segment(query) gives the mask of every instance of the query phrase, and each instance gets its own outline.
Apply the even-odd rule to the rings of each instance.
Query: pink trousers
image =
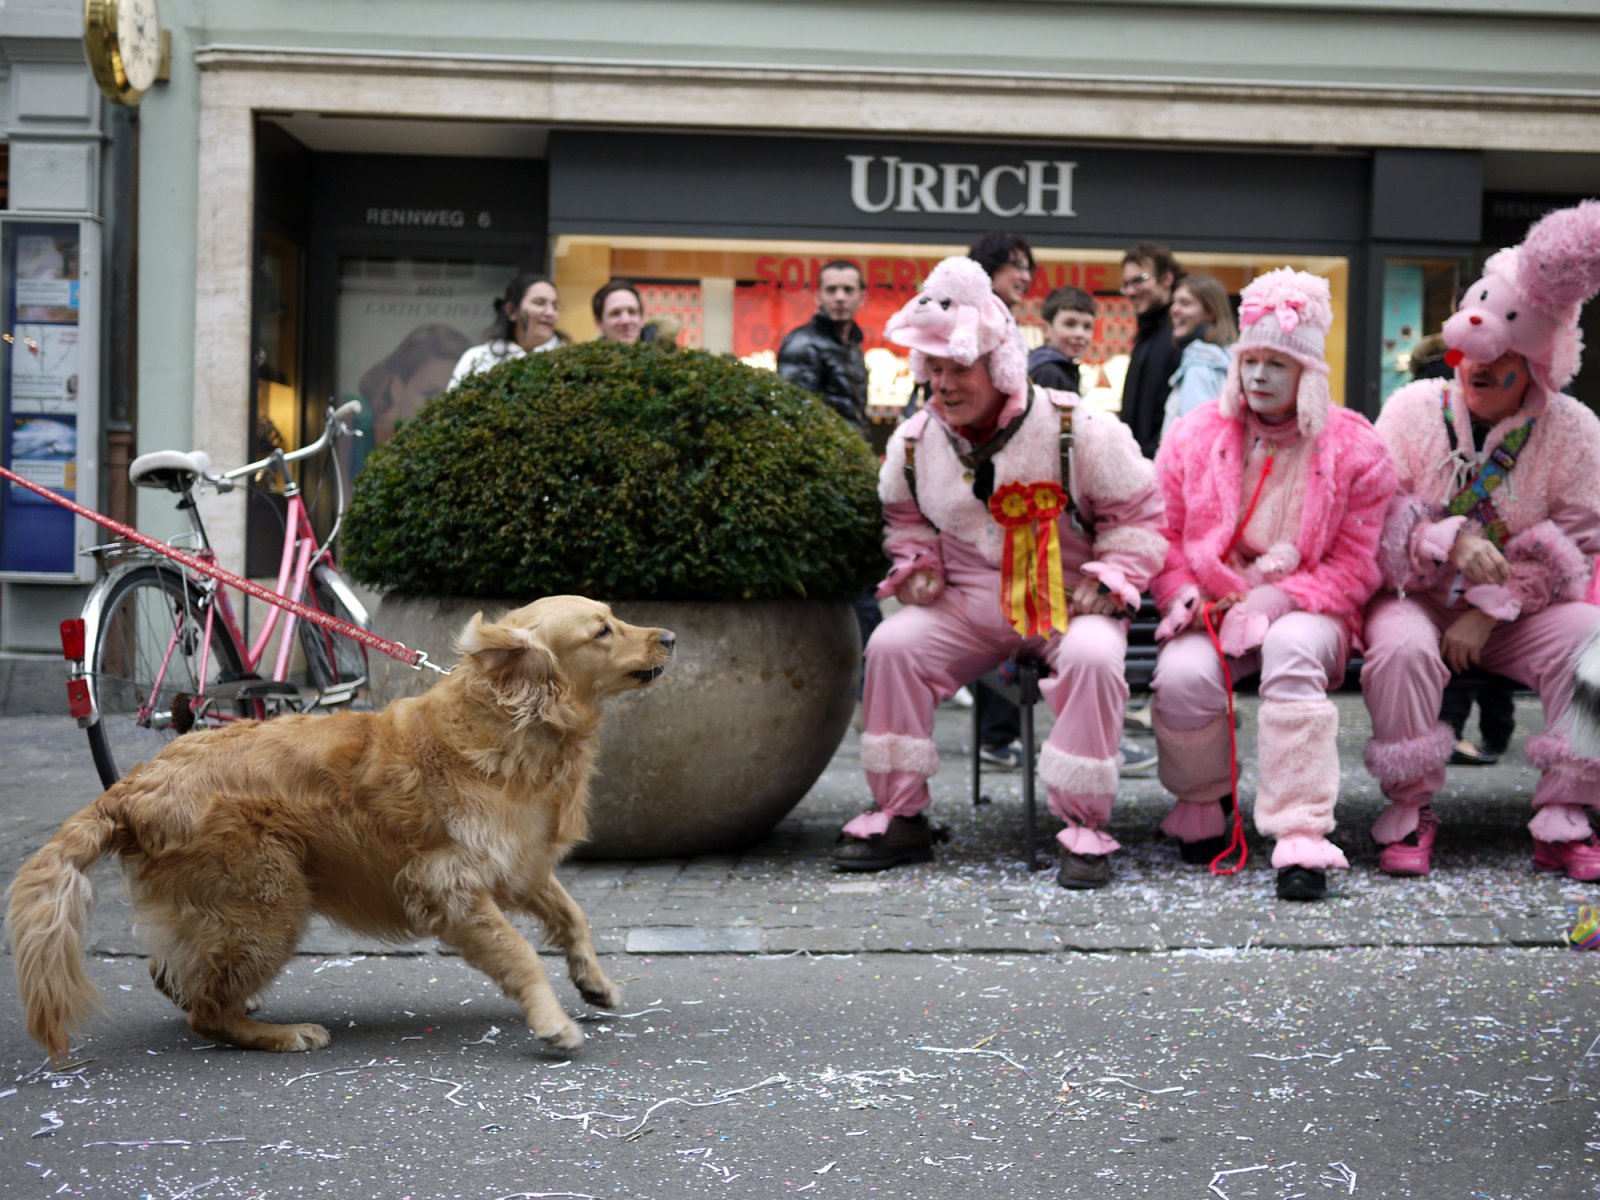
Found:
[[[1439,718],[1441,699],[1450,674],[1439,650],[1443,631],[1467,609],[1446,607],[1437,593],[1412,593],[1403,598],[1385,593],[1368,610],[1362,689],[1372,719],[1373,737],[1366,750],[1366,763],[1391,803],[1372,828],[1375,841],[1386,844],[1404,838],[1417,827],[1418,812],[1441,788],[1455,735]],[[1546,732],[1527,739],[1528,762],[1542,772],[1531,801],[1536,812],[1530,827],[1542,841],[1570,841],[1590,836],[1583,808],[1600,807],[1600,760],[1579,758],[1568,747],[1564,717],[1572,696],[1573,657],[1600,623],[1600,607],[1577,602],[1552,604],[1542,611],[1496,627],[1482,649],[1481,666],[1539,692],[1544,707]]]
[[[963,684],[1017,655],[1036,657],[1047,663],[1051,673],[1040,689],[1057,720],[1040,754],[1039,773],[1047,788],[1049,808],[1067,825],[1057,838],[1065,848],[1080,854],[1108,854],[1120,847],[1105,831],[1118,781],[1118,746],[1128,689],[1124,676],[1127,622],[1100,616],[1073,616],[1066,631],[1049,639],[1024,639],[1005,623],[999,608],[999,576],[995,570],[956,569],[946,556],[947,590],[933,606],[905,606],[875,629],[866,651],[862,761],[877,810],[847,823],[845,833],[865,838],[887,826],[888,815],[916,815],[930,803],[927,779],[938,771],[938,756],[932,736],[935,707]]]
[[[1227,661],[1234,682],[1259,673],[1259,782],[1254,819],[1261,834],[1275,838],[1273,867],[1343,868],[1348,865],[1341,851],[1325,838],[1335,827],[1334,810],[1338,795],[1337,711],[1326,692],[1341,683],[1349,655],[1348,633],[1344,622],[1324,615],[1296,611],[1273,621],[1259,650]],[[1205,631],[1190,631],[1172,638],[1159,652],[1153,684],[1153,708],[1161,780],[1178,801],[1162,826],[1167,835],[1194,842],[1222,834],[1227,826],[1218,800],[1231,792],[1230,730],[1227,714],[1228,693],[1222,665]]]

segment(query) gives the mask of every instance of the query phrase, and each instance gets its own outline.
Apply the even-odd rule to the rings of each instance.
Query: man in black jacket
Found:
[[[858,267],[846,260],[833,260],[819,271],[817,295],[818,310],[810,322],[787,333],[778,351],[777,370],[782,377],[817,394],[867,438],[869,434],[867,410],[867,372],[862,347],[863,333],[853,319],[865,298],[864,280]]]
[[[1171,378],[1179,365],[1180,353],[1173,338],[1169,310],[1173,289],[1184,274],[1167,246],[1154,242],[1141,242],[1128,249],[1123,259],[1121,292],[1132,301],[1139,326],[1123,388],[1120,415],[1132,431],[1144,456],[1153,459],[1157,450]]]

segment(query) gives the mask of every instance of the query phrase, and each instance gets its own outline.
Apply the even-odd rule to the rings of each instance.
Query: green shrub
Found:
[[[849,598],[882,574],[875,458],[857,432],[809,392],[724,356],[647,344],[589,343],[520,359],[470,378],[431,402],[372,453],[355,483],[344,536],[345,565],[357,580],[389,591],[493,597],[580,593],[608,600],[663,599]]]

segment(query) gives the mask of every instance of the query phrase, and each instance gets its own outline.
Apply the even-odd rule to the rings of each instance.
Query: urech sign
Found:
[[[850,194],[853,207],[864,213],[976,214],[984,211],[998,218],[1031,217],[1074,217],[1073,188],[1076,161],[1028,160],[985,168],[975,163],[909,161],[893,155],[845,155],[850,167]]]

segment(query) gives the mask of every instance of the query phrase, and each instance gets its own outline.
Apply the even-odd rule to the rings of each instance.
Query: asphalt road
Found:
[[[832,876],[825,865],[834,830],[863,800],[853,736],[809,797],[767,840],[744,855],[657,863],[574,863],[562,869],[626,998],[618,1014],[591,1012],[546,961],[589,1040],[570,1059],[546,1053],[493,985],[430,942],[388,948],[321,926],[266,1000],[261,1019],[318,1020],[334,1035],[325,1051],[278,1056],[204,1044],[152,988],[114,868],[99,866],[91,970],[107,1001],[66,1067],[51,1074],[21,1026],[11,972],[0,972],[0,1194],[8,1196],[400,1198],[787,1196],[1264,1197],[1600,1198],[1600,958],[1561,945],[1576,908],[1600,889],[1530,872],[1524,820],[1533,775],[1521,764],[1450,772],[1438,872],[1422,882],[1380,878],[1362,832],[1380,802],[1359,764],[1360,714],[1348,711],[1341,834],[1354,868],[1320,906],[1276,902],[1260,845],[1242,876],[1222,880],[1183,866],[1154,829],[1165,805],[1154,782],[1130,783],[1113,828],[1126,847],[1112,888],[1072,895],[1022,868],[1016,777],[994,777],[994,804],[972,810],[958,761],[936,779],[936,811],[955,835],[937,864],[865,879]],[[0,719],[0,879],[97,790],[81,734],[65,719]],[[959,757],[965,719],[945,712],[938,733],[948,761]],[[1524,706],[1521,734],[1537,731],[1537,709]]]

